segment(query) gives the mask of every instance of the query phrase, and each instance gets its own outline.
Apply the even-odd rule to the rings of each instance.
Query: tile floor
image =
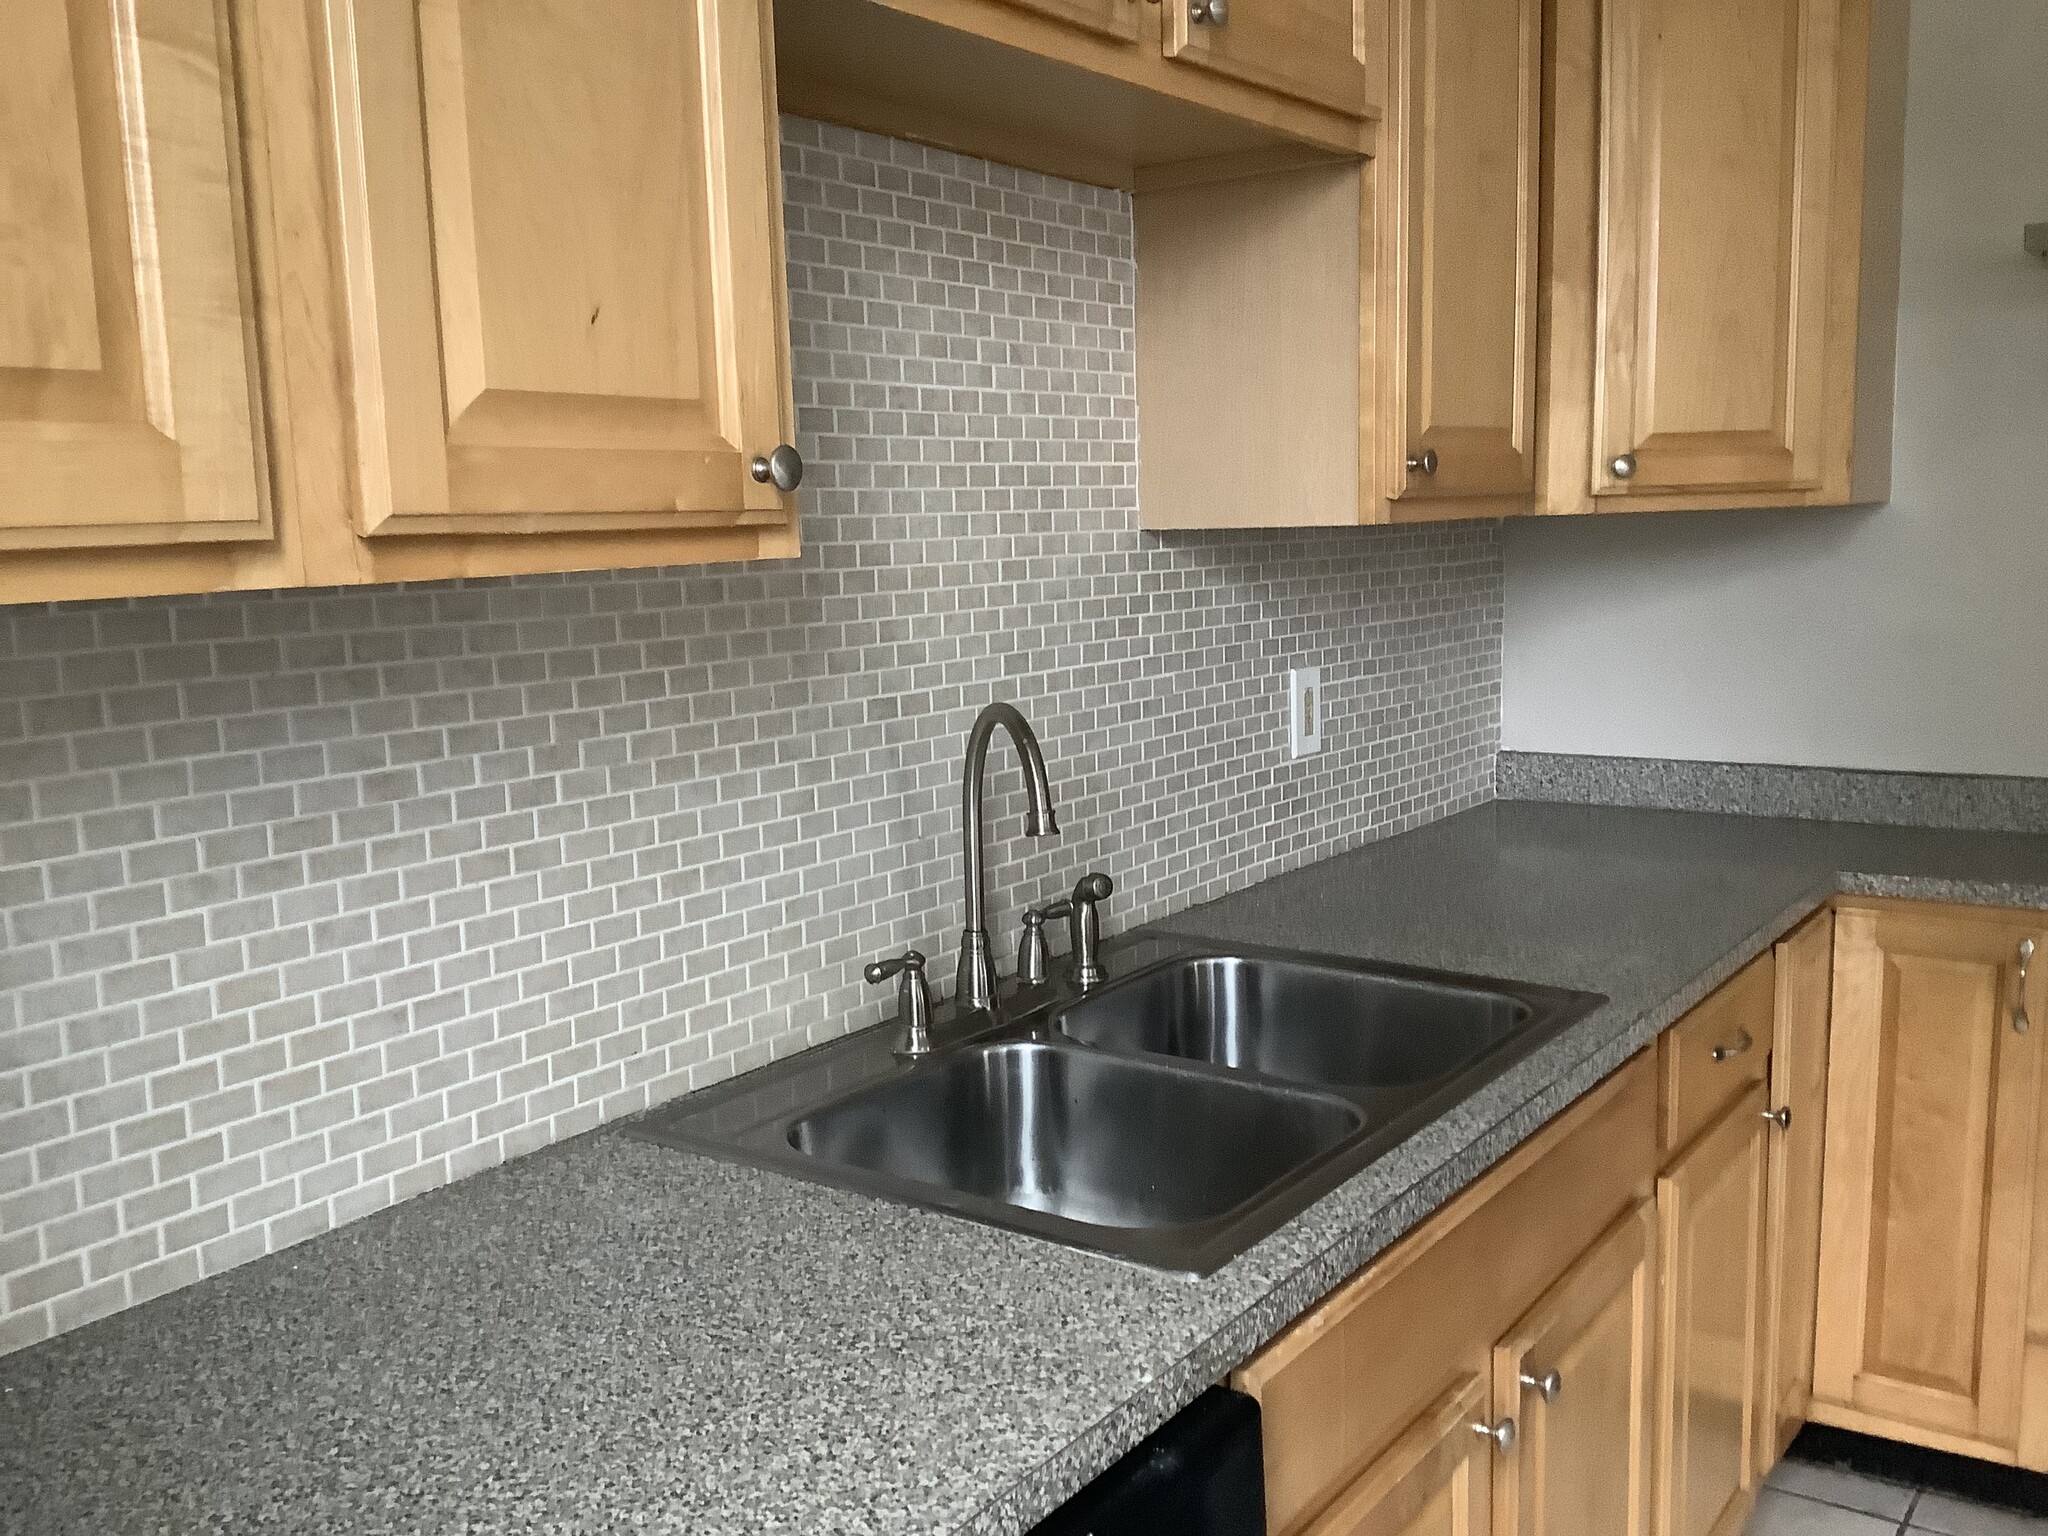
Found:
[[[1745,1536],[1977,1536],[2048,1536],[2048,1519],[1975,1503],[1913,1485],[1884,1481],[1834,1467],[1787,1459],[1771,1473]]]

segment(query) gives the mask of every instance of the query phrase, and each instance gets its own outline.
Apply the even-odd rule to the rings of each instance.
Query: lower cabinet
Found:
[[[1817,1171],[1779,1146],[1793,1125],[1819,1133],[1819,1086],[1809,1053],[1826,1051],[1826,974],[1831,935],[1826,914],[1737,975],[1642,1053],[1241,1367],[1231,1383],[1262,1402],[1270,1536],[1737,1536],[1780,1444],[1773,1401],[1804,1399],[1804,1357],[1789,1347],[1778,1367],[1779,1308],[1798,1329],[1799,1272],[1815,1264],[1811,1220],[1795,1213],[1818,1200]],[[1785,1081],[1772,1069],[1779,1041],[1802,1072]],[[1789,1216],[1779,1224],[1767,1207],[1780,1190]],[[1776,1283],[1780,1263],[1795,1283]]]
[[[1231,1384],[1261,1401],[1266,1451],[1268,1527],[1273,1536],[1391,1533],[1637,1536],[1645,1530],[1654,1271],[1653,1192],[1657,1153],[1658,1081],[1651,1052],[1629,1063],[1239,1369]]]
[[[1837,928],[1813,1417],[1838,1425],[1998,1461],[2040,1465],[2048,1448],[2048,1345],[2048,1306],[2034,1296],[2048,1275],[2031,1257],[2036,1233],[2043,1022],[2048,1012],[2041,951],[2048,943],[2048,914],[1897,904],[1842,907]]]
[[[1574,1536],[1643,1536],[1648,1522],[1650,1371],[1655,1243],[1654,1206],[1646,1200],[1616,1224],[1492,1351],[1490,1381],[1478,1374],[1462,1376],[1308,1527],[1311,1536]]]
[[[1657,1209],[1645,1200],[1615,1225],[1493,1350],[1493,1424],[1516,1423],[1516,1443],[1496,1472],[1495,1536],[1643,1536],[1649,1529],[1651,1480],[1652,1352],[1656,1310]]]
[[[1263,1405],[1270,1536],[1740,1536],[1768,1470],[1807,1420],[2042,1471],[2048,1468],[2048,1119],[2041,1111],[2048,1007],[2048,913],[1854,899],[1820,911],[1716,990],[1639,1055],[1235,1372],[1233,1383]]]
[[[1463,1378],[1402,1433],[1391,1448],[1339,1496],[1334,1505],[1308,1528],[1313,1536],[1482,1536],[1490,1529],[1493,1506],[1493,1439],[1484,1417],[1491,1394],[1485,1381],[1475,1374]]]
[[[1661,1536],[1738,1536],[1764,1474],[1758,1452],[1763,1327],[1765,1202],[1769,1126],[1766,1091],[1759,1085],[1746,1093],[1672,1164],[1658,1182],[1657,1204],[1664,1274],[1658,1329],[1659,1370],[1655,1531]]]

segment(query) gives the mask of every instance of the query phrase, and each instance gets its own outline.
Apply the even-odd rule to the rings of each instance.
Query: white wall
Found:
[[[1508,526],[1503,747],[1518,750],[2048,776],[2048,264],[2022,253],[2022,225],[2048,219],[2048,0],[1918,0],[1911,24],[1894,502],[1881,510],[1568,519]]]

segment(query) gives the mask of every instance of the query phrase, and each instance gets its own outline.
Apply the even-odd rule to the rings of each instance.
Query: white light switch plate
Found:
[[[1298,758],[1320,752],[1322,745],[1324,701],[1319,667],[1289,669],[1287,691],[1289,756]]]

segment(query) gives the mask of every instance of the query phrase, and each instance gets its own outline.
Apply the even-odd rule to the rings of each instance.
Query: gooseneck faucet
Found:
[[[1044,757],[1034,731],[1020,712],[1007,703],[995,702],[982,709],[968,736],[963,776],[963,860],[965,887],[965,917],[956,980],[956,1006],[961,1009],[992,1007],[996,979],[991,941],[986,927],[982,835],[985,765],[990,740],[998,726],[1008,731],[1022,763],[1029,805],[1024,828],[1026,835],[1038,839],[1058,832]]]

